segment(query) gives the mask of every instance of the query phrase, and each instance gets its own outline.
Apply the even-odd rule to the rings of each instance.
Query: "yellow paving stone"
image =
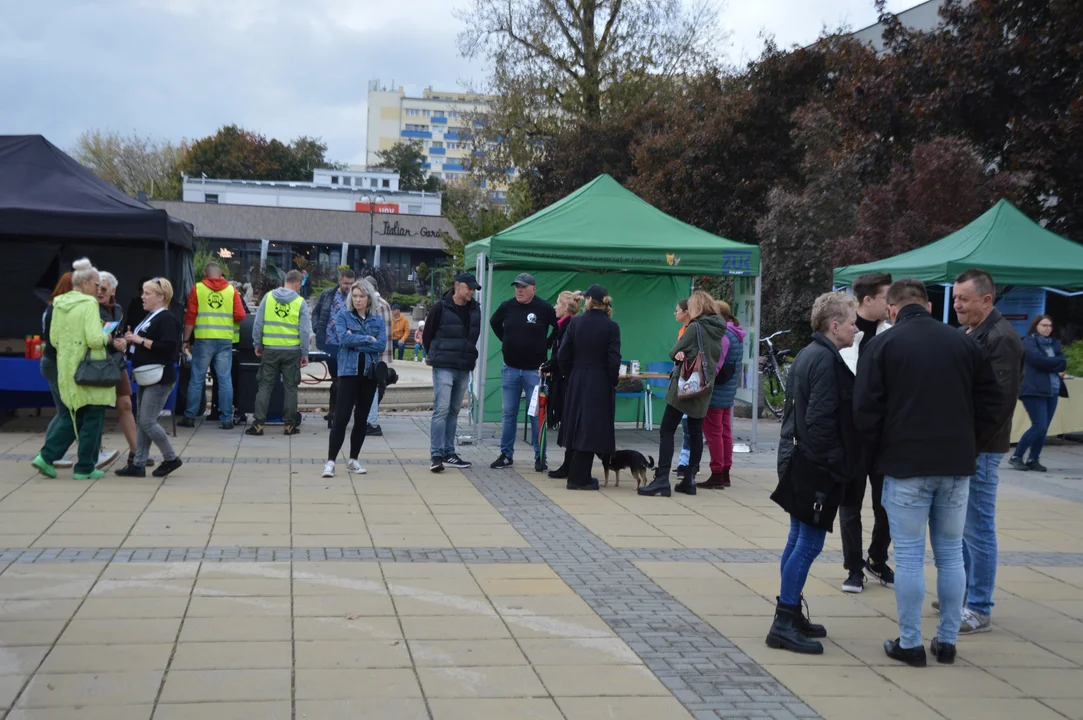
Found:
[[[226,596],[261,597],[288,597],[290,593],[290,581],[289,577],[269,578],[252,577],[248,578],[206,578],[201,576],[196,582],[192,595],[201,595],[213,597]]]
[[[643,664],[639,658],[624,641],[617,638],[574,638],[570,639],[521,639],[519,643],[530,662],[537,666],[545,665],[582,664],[604,665]]]
[[[395,615],[395,608],[389,595],[362,594],[354,592],[340,595],[296,595],[293,600],[293,613],[295,617],[317,617],[378,616]]]
[[[71,617],[79,606],[81,600],[73,599],[41,600],[8,600],[0,601],[0,622],[12,621],[66,619]]]
[[[1018,720],[1024,718],[1028,720],[1063,720],[1063,716],[1052,710],[1041,702],[1034,699],[1014,699],[952,698],[930,697],[924,700],[931,707],[949,720]]]
[[[98,706],[89,707],[84,705],[69,707],[22,709],[14,709],[6,716],[7,720],[71,720],[75,718],[82,720],[147,720],[151,715],[154,709],[152,704],[144,705]]]
[[[294,621],[295,641],[318,640],[388,640],[401,639],[403,636],[398,619],[394,617],[371,617],[349,615],[342,617],[297,617]]]
[[[83,603],[75,617],[79,619],[137,619],[160,618],[179,618],[184,617],[188,599],[183,597],[151,598],[114,598],[90,597]]]
[[[550,616],[571,616],[580,615],[595,616],[594,612],[584,600],[576,594],[548,596],[503,596],[490,594],[489,599],[497,612],[504,616],[543,615]]]
[[[988,672],[1017,688],[1025,695],[1031,697],[1063,699],[1074,698],[1083,703],[1083,669],[997,667],[988,669]]]
[[[289,597],[262,597],[254,598],[231,596],[193,596],[190,601],[186,615],[189,618],[240,617],[288,617],[291,612],[291,603]]]
[[[173,642],[177,636],[177,631],[181,622],[180,618],[158,619],[85,619],[75,618],[70,623],[57,642],[62,645],[142,644],[149,644]]]
[[[387,579],[388,590],[393,597],[408,597],[425,596],[430,594],[480,597],[484,595],[482,589],[469,574],[459,578],[424,578],[402,579]]]
[[[203,670],[171,670],[163,687],[160,702],[167,703],[223,702],[240,701],[290,700],[290,669],[225,669]]]
[[[464,595],[446,594],[435,591],[422,591],[415,596],[396,596],[394,600],[395,611],[401,617],[424,616],[495,616],[496,614],[490,602],[482,595]]]
[[[519,698],[515,699],[495,698],[438,698],[430,701],[430,706],[432,710],[433,720],[477,720],[481,718],[515,718],[519,720],[560,720],[564,717],[551,698]]]
[[[147,670],[165,670],[173,649],[172,643],[151,644],[66,645],[59,645],[52,649],[41,668],[40,673],[85,673],[90,671],[101,672],[117,672]]]
[[[811,659],[807,656],[783,650],[770,648],[764,642],[767,632],[765,628],[761,633],[753,637],[729,638],[734,645],[758,663],[773,665],[822,665],[861,666],[865,664],[862,660],[857,658],[841,645],[828,639],[820,640],[824,648],[824,653]]]
[[[201,548],[207,545],[209,538],[209,532],[201,535],[197,534],[163,535],[154,534],[142,535],[131,535],[121,544],[121,549],[137,549],[161,547],[171,548],[176,547],[183,548],[194,547]]]
[[[610,627],[597,615],[550,616],[542,614],[526,614],[524,615],[502,615],[512,635],[517,639],[536,638],[595,638],[616,637]]]
[[[971,664],[985,669],[1002,668],[1061,668],[1066,669],[1079,668],[1078,664],[1062,657],[1050,648],[1044,648],[1036,644],[1008,636],[990,633],[988,641],[975,643],[976,638],[962,638],[958,646],[959,656]]]
[[[171,671],[178,670],[247,669],[290,669],[292,662],[292,649],[289,641],[267,642],[182,642],[177,645],[175,654],[170,667]]]
[[[61,633],[67,623],[67,619],[57,619],[53,620],[15,620],[0,622],[0,647],[51,645]]]
[[[989,671],[959,664],[946,666],[933,662],[929,667],[929,672],[914,673],[913,669],[901,665],[894,667],[877,667],[876,672],[909,693],[922,698],[942,697],[965,698],[1018,698],[1027,694],[1014,687],[1015,683],[1010,684],[998,678]],[[1012,673],[1029,671],[1012,669]],[[1037,672],[1057,672],[1050,670],[1042,670]]]
[[[403,669],[369,669],[362,672],[355,670],[308,669],[301,668],[296,671],[296,697],[299,705],[301,700],[327,700],[369,698],[422,698],[421,690],[413,670]],[[286,686],[288,691],[289,685],[288,680]]]
[[[402,631],[407,639],[414,640],[473,640],[511,638],[511,634],[501,619],[494,614],[490,616],[409,616],[401,618]]]
[[[581,665],[562,665],[560,666],[544,666],[535,668],[546,688],[555,697],[649,696],[669,696],[669,692],[646,667],[638,665],[615,665],[603,666]]]
[[[469,668],[453,667],[420,667],[417,671],[426,698],[505,698],[546,696],[546,692],[533,669],[527,666],[478,666]]]
[[[845,697],[882,697],[884,693],[895,689],[886,679],[867,667],[830,666],[815,665],[815,658],[810,656],[808,665],[792,665],[770,664],[764,665],[764,669],[781,682],[797,696],[803,698],[814,696]]]
[[[297,720],[343,720],[347,718],[365,718],[365,720],[429,720],[429,714],[422,699],[375,697],[370,696],[352,700],[306,700],[298,699],[296,703],[297,710],[296,715]]]
[[[164,671],[159,671],[149,671],[116,673],[94,672],[63,674],[37,673],[18,700],[16,707],[23,710],[54,707],[139,705],[154,703]]]
[[[574,594],[571,588],[562,580],[558,578],[494,578],[480,581],[482,587],[487,594],[493,595],[516,596],[556,596]]]
[[[261,720],[291,720],[291,703],[287,700],[260,702],[207,702],[174,704],[160,703],[153,714],[157,720],[251,720],[257,718]]]
[[[886,692],[881,702],[877,702],[875,714],[877,718],[884,718],[888,720],[942,720],[942,716],[921,701],[902,692],[891,686]],[[869,703],[873,702],[867,697],[835,697],[814,696],[803,699],[825,720],[864,720],[870,717]],[[982,720],[994,720],[995,716],[986,716]]]
[[[528,665],[527,660],[514,640],[409,640],[408,644],[416,667],[456,667]]]
[[[319,669],[353,669],[358,670],[372,668],[410,668],[411,664],[406,642],[398,639],[374,641],[312,641],[295,643],[296,668]]]
[[[179,637],[180,642],[284,641],[290,639],[291,633],[290,618],[279,616],[253,617],[231,616],[233,617],[196,617],[186,618]],[[238,598],[240,602],[260,603],[260,598]]]
[[[656,720],[661,717],[670,720],[686,720],[692,717],[674,697],[558,697],[554,699],[568,720],[595,720],[599,718],[620,718],[620,720]]]
[[[1041,702],[1045,705],[1060,713],[1071,720],[1083,720],[1083,704],[1074,699],[1069,700],[1057,699],[1042,699]]]

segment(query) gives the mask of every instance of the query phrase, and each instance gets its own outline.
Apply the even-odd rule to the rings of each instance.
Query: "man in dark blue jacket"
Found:
[[[427,363],[433,367],[434,400],[430,434],[431,472],[442,472],[445,467],[468,468],[472,465],[455,454],[455,441],[458,415],[469,379],[478,359],[477,343],[481,330],[480,306],[474,299],[475,292],[482,288],[472,273],[462,273],[456,276],[453,289],[447,292],[434,306],[426,319],[422,342],[427,355]]]

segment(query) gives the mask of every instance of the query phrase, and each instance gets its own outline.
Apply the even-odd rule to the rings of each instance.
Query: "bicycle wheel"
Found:
[[[781,418],[785,399],[785,391],[784,386],[780,378],[778,370],[773,364],[769,364],[762,376],[764,401],[766,406],[773,414],[777,418]]]

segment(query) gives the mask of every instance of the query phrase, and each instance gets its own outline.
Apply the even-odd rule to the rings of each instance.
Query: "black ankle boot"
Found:
[[[788,605],[778,602],[772,626],[766,639],[766,643],[769,647],[777,649],[784,649],[803,654],[823,654],[823,647],[820,642],[810,639],[798,630],[796,626],[796,619],[800,614],[800,605]]]
[[[689,495],[696,495],[697,487],[695,480],[695,471],[691,468],[687,468],[683,474],[679,483],[674,488],[675,491]]]
[[[811,623],[807,613],[807,603],[802,595],[799,602],[798,613],[795,617],[795,627],[803,634],[807,637],[815,639],[828,637],[826,629],[823,625]]]
[[[654,480],[646,486],[637,489],[637,493],[642,496],[653,496],[660,495],[664,497],[671,497],[671,487],[668,472],[661,474],[657,474]]]

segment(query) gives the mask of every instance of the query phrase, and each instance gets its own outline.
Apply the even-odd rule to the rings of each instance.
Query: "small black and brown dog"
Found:
[[[608,456],[599,456],[602,461],[605,478],[603,486],[607,487],[609,482],[609,473],[612,468],[615,475],[615,486],[619,487],[619,474],[622,469],[630,470],[637,483],[637,489],[642,485],[648,485],[647,470],[655,468],[653,456],[645,456],[640,452],[632,450],[619,450]]]

